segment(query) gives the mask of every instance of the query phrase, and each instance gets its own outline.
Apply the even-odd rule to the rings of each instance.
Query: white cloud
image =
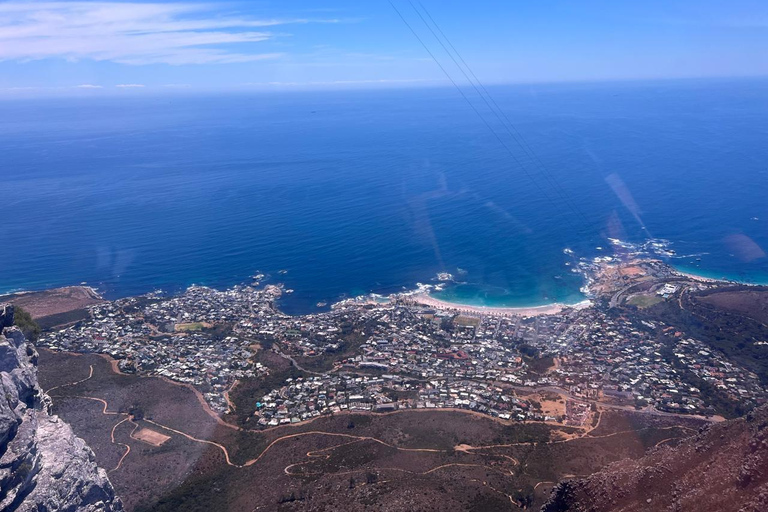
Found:
[[[114,87],[121,88],[142,88],[146,86],[143,84],[118,84]]]
[[[76,86],[75,87],[75,88],[84,89],[100,89],[104,87],[100,85],[88,84],[81,84]]]
[[[188,3],[90,2],[65,1],[61,2],[32,2],[12,1],[0,4],[0,60],[33,60],[47,58],[63,58],[69,60],[105,60],[128,64],[150,64],[154,63],[183,64],[222,63],[245,62],[279,57],[279,53],[254,53],[251,44],[265,41],[277,37],[263,28],[291,23],[334,23],[342,20],[280,19],[258,19],[236,15],[222,15],[214,4]]]

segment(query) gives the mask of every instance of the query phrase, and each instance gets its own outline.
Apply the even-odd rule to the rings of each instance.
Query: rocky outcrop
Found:
[[[0,304],[0,510],[7,512],[20,511],[50,512],[59,511],[120,511],[123,507],[104,471],[96,465],[93,453],[83,440],[75,436],[69,425],[50,413],[50,398],[38,387],[36,365],[37,353],[17,328],[8,326],[13,324],[13,308]]]
[[[588,477],[563,481],[555,487],[549,500],[541,509],[545,512],[587,511],[591,512],[626,511],[705,511],[759,512],[768,510],[768,406],[764,406],[749,413],[746,417],[706,427],[674,447],[658,447],[640,459],[619,461]]]
[[[13,320],[14,306],[10,304],[6,303],[0,303],[0,334],[5,327],[11,327],[13,324]]]

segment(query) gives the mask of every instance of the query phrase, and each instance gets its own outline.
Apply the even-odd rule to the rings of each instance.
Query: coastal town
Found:
[[[396,294],[385,299],[368,296],[338,302],[328,311],[300,316],[283,315],[276,306],[283,291],[280,286],[238,286],[222,291],[194,285],[175,298],[156,293],[89,306],[89,319],[43,335],[38,344],[53,350],[102,353],[114,358],[121,372],[160,376],[196,387],[214,411],[225,414],[230,408],[227,392],[240,380],[264,377],[272,371],[254,356],[260,351],[270,351],[301,371],[259,397],[255,407],[256,424],[266,428],[345,411],[389,412],[401,409],[464,409],[510,421],[542,421],[582,426],[596,407],[625,407],[647,412],[705,415],[717,414],[711,392],[745,404],[757,405],[767,402],[768,393],[757,375],[693,338],[664,324],[632,313],[641,305],[679,299],[681,294],[716,287],[718,283],[686,277],[655,260],[622,260],[605,257],[578,263],[593,296],[592,303],[535,310],[507,308],[503,311],[424,300],[425,292]]]
[[[118,368],[121,372],[155,375],[195,386],[214,410],[223,411],[227,408],[225,393],[237,379],[261,375],[268,371],[261,364],[250,361],[252,354],[249,346],[255,342],[246,336],[240,335],[239,324],[250,325],[246,319],[262,314],[280,292],[276,287],[267,287],[261,290],[250,287],[237,287],[224,291],[194,286],[178,297],[163,299],[156,293],[93,305],[89,309],[91,319],[42,337],[39,344],[54,350],[101,353],[116,359]]]

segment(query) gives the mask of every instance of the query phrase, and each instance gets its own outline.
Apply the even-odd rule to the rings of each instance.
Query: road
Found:
[[[326,375],[326,373],[321,373],[308,370],[303,367],[292,357],[284,353],[277,347],[273,347],[275,353],[291,362],[293,366],[300,370],[300,371],[308,373],[313,375],[322,376]]]

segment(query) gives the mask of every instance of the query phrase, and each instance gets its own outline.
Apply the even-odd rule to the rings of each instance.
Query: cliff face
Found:
[[[83,440],[75,436],[71,428],[56,416],[50,414],[50,398],[38,387],[36,365],[37,353],[17,328],[13,327],[13,307],[0,304],[0,510],[9,512],[20,511],[50,512],[57,511],[120,511],[123,507],[104,471],[96,465],[93,453]]]
[[[620,461],[586,478],[563,481],[554,489],[549,502],[542,507],[543,512],[588,511],[592,512],[623,511],[719,511],[758,512],[768,510],[768,406],[762,406],[742,418],[710,426],[673,447],[658,447],[640,459]]]

